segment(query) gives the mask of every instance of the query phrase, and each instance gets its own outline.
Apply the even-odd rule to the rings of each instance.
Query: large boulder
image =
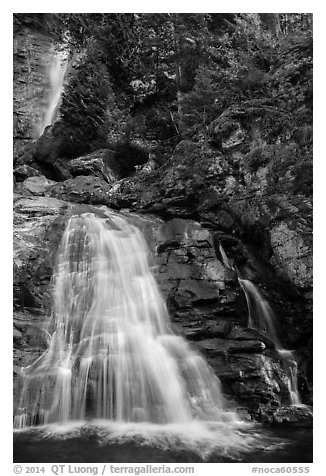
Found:
[[[40,174],[38,175],[29,177],[21,183],[16,187],[16,191],[20,193],[31,195],[36,195],[41,196],[45,194],[46,190],[50,187],[55,184],[55,182],[46,178]]]
[[[47,127],[42,134],[35,143],[33,154],[34,160],[39,163],[48,165],[52,165],[63,155],[62,152],[67,136],[68,132],[62,123],[58,122],[51,126]]]
[[[108,154],[106,149],[99,149],[94,152],[72,160],[67,163],[67,167],[69,171],[73,177],[80,176],[95,176],[100,178],[109,183],[111,183],[117,180],[117,176],[110,168],[108,164]]]
[[[27,179],[32,177],[41,176],[42,176],[42,173],[38,170],[28,165],[23,165],[17,166],[14,170],[14,176],[17,182],[22,182]]]
[[[71,179],[65,180],[64,182],[60,182],[52,186],[47,190],[47,194],[52,197],[56,197],[70,202],[97,205],[106,205],[115,208],[119,208],[117,202],[110,198],[108,183],[101,178],[92,175],[88,176],[81,175]]]

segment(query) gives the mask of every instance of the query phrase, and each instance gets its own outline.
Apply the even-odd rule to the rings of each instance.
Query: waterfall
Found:
[[[289,365],[290,376],[288,380],[288,386],[290,398],[291,405],[298,406],[302,406],[302,403],[299,391],[298,390],[298,380],[297,363],[294,356],[292,350],[280,349],[279,348],[278,353],[284,360],[288,361]]]
[[[277,319],[271,307],[255,285],[249,280],[238,278],[239,283],[244,292],[247,301],[248,311],[248,327],[256,329],[270,339],[275,345],[276,349],[281,349],[281,346],[277,330]]]
[[[276,350],[282,359],[288,363],[290,375],[288,381],[288,386],[291,405],[301,405],[301,400],[297,383],[297,364],[293,352],[282,347],[279,337],[277,319],[271,307],[255,285],[249,280],[238,278],[239,283],[245,295],[248,309],[248,327],[258,330],[262,334],[269,338],[275,345]]]
[[[68,62],[66,58],[61,55],[54,55],[47,71],[50,86],[47,105],[43,116],[42,123],[40,129],[40,134],[41,136],[47,126],[52,125],[57,115],[63,88],[63,82],[67,67]]]
[[[219,245],[219,251],[222,258],[222,261],[225,267],[230,269],[233,270],[234,270],[234,266],[231,263],[221,243]]]
[[[159,424],[182,424],[196,420],[219,422],[235,422],[237,418],[235,412],[228,410],[222,396],[220,382],[206,362],[183,338],[172,333],[167,310],[149,266],[147,245],[140,230],[115,214],[105,219],[90,214],[70,217],[58,250],[57,262],[53,278],[53,312],[48,349],[31,365],[23,369],[23,387],[20,404],[14,423],[16,428],[59,422],[84,421],[88,419],[103,419],[115,422],[149,422]]]

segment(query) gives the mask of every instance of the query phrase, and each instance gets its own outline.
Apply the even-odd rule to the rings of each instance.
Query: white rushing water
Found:
[[[288,381],[288,386],[290,398],[291,405],[298,406],[306,406],[302,404],[302,403],[299,391],[298,390],[298,366],[292,351],[284,349],[278,349],[278,353],[284,360],[288,362],[289,368],[289,373],[290,373]]]
[[[53,279],[53,320],[48,349],[37,361],[23,370],[24,383],[19,410],[15,418],[15,427],[21,429],[32,426],[100,419],[124,424],[130,422],[148,422],[159,425],[187,425],[195,421],[208,421],[229,426],[228,432],[234,434],[231,429],[239,420],[235,412],[228,410],[222,395],[220,382],[206,362],[182,337],[173,334],[169,328],[169,318],[165,304],[148,264],[148,248],[140,231],[115,214],[106,219],[99,218],[91,214],[70,217],[59,247],[56,270]]]
[[[54,55],[47,69],[47,73],[49,81],[49,88],[47,104],[43,117],[39,133],[41,136],[46,127],[53,124],[53,123],[56,118],[58,110],[63,89],[63,84],[64,78],[67,68],[68,62],[66,57],[62,54],[58,54]]]
[[[288,364],[289,377],[288,380],[288,386],[291,405],[301,405],[301,398],[298,390],[297,365],[293,352],[282,347],[278,334],[278,330],[277,319],[271,307],[255,285],[249,280],[238,278],[239,283],[244,292],[246,298],[248,310],[248,327],[255,329],[267,337],[273,342],[278,353]]]
[[[233,263],[231,263],[221,243],[219,245],[219,251],[221,255],[222,259],[222,261],[225,267],[231,269],[231,270],[235,270]]]
[[[248,311],[248,328],[254,328],[264,335],[266,335],[275,345],[276,349],[282,349],[278,335],[277,328],[277,319],[271,307],[255,285],[249,280],[238,278],[239,283],[244,292],[247,301]]]

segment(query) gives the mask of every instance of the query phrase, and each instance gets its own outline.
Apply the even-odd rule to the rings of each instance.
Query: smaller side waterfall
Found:
[[[239,283],[245,295],[248,308],[248,327],[258,330],[262,334],[269,338],[275,345],[276,350],[282,359],[287,362],[290,372],[288,383],[289,393],[291,405],[301,405],[301,399],[298,389],[297,378],[297,363],[292,351],[283,348],[280,340],[277,319],[271,307],[255,285],[249,280],[238,278]]]
[[[219,250],[222,260],[223,263],[225,267],[230,269],[233,270],[235,269],[233,265],[227,256],[227,255],[221,243],[219,245]]]
[[[255,285],[249,280],[238,278],[239,283],[244,292],[247,301],[248,311],[248,327],[256,329],[270,339],[275,345],[276,349],[281,349],[282,347],[278,336],[277,323],[276,317],[270,305],[264,298]]]
[[[290,369],[290,375],[289,379],[288,384],[289,391],[291,404],[297,406],[302,404],[301,398],[298,389],[298,372],[297,363],[291,350],[279,349],[278,351],[279,355],[283,357],[284,359],[288,361]]]
[[[62,55],[63,54],[58,54],[52,58],[52,60],[47,69],[47,72],[49,80],[49,85],[50,85],[47,104],[43,117],[42,123],[40,129],[40,134],[41,136],[47,126],[52,125],[57,115],[61,97],[63,89],[63,84],[64,78],[67,68],[68,63],[67,58]]]

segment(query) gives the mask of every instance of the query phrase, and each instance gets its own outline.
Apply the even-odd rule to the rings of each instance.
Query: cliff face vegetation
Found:
[[[37,356],[47,343],[41,329],[44,317],[51,314],[51,279],[57,247],[67,218],[72,213],[87,211],[100,214],[100,205],[126,212],[144,232],[153,252],[158,280],[177,331],[183,334],[206,355],[231,399],[257,419],[272,421],[306,417],[306,413],[289,406],[287,363],[280,359],[273,344],[262,333],[248,329],[247,303],[238,279],[250,280],[269,303],[278,319],[284,347],[293,350],[298,364],[298,389],[304,404],[312,404],[312,18],[310,14],[99,14],[15,14],[14,19],[14,114],[15,250],[14,333],[16,370]],[[53,56],[63,51],[68,62],[61,95],[51,124],[40,130],[41,118],[48,105],[49,77],[47,66]]]

